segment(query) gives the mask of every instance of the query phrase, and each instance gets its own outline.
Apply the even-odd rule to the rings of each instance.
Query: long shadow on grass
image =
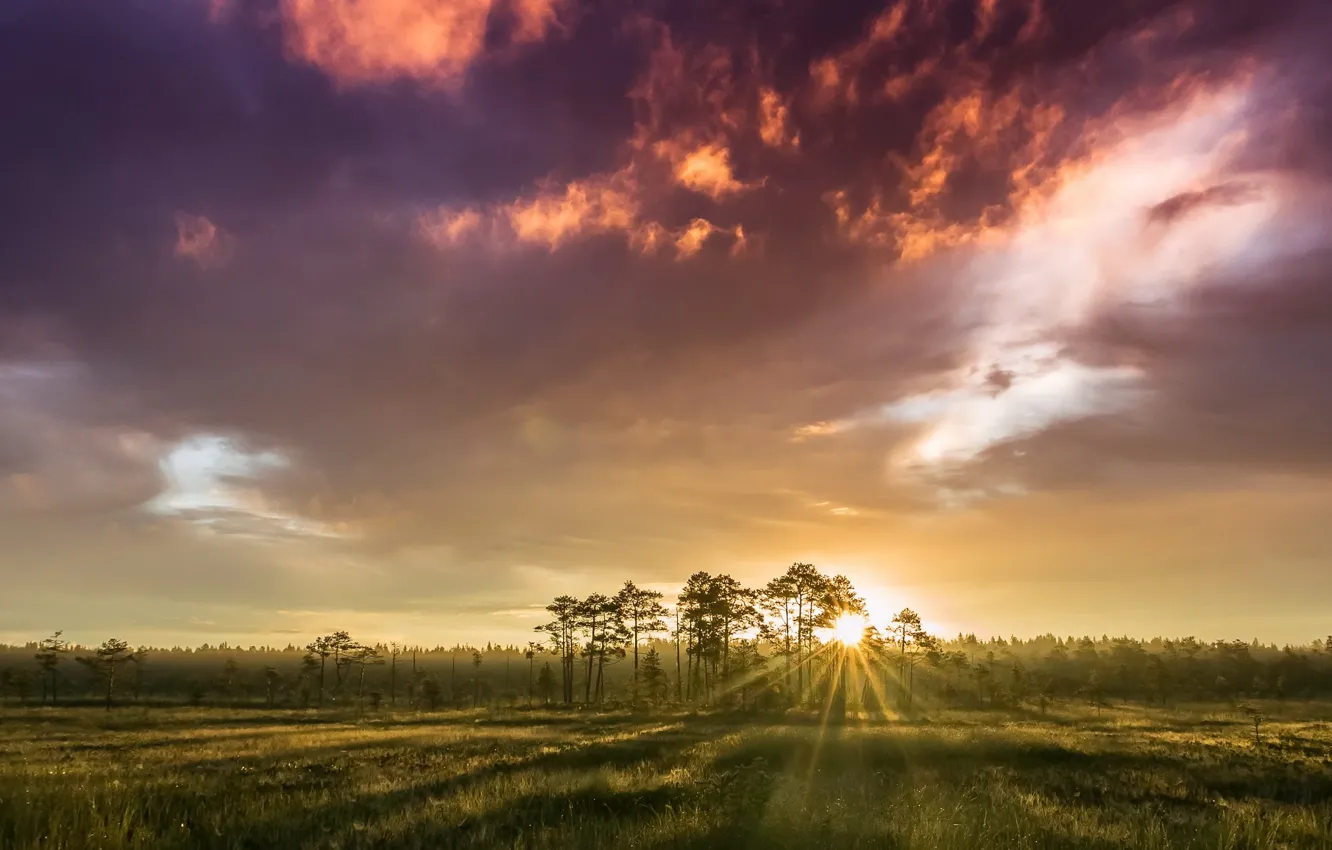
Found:
[[[537,716],[527,723],[521,719],[480,717],[474,715],[436,716],[432,719],[342,726],[346,731],[359,733],[362,737],[326,745],[304,745],[297,743],[288,748],[253,754],[239,754],[191,761],[175,766],[180,770],[229,773],[239,770],[261,770],[275,762],[295,761],[307,764],[329,759],[344,759],[375,750],[387,750],[382,759],[396,762],[395,753],[409,752],[415,754],[414,762],[428,763],[442,756],[465,758],[498,753],[506,749],[554,744],[583,744],[588,739],[605,737],[609,733],[626,733],[637,727],[650,727],[666,723],[688,723],[713,729],[720,725],[712,722],[694,724],[695,717],[677,714],[639,715],[624,713],[617,715],[589,715],[562,717]],[[399,734],[427,728],[443,730],[451,728],[468,730],[468,735],[443,743],[429,743]],[[539,741],[500,734],[507,729],[549,729],[549,735]],[[285,730],[275,729],[264,733],[279,736]]]
[[[603,768],[625,768],[652,762],[665,763],[689,746],[710,736],[674,727],[610,742],[573,745],[557,752],[488,764],[474,770],[379,793],[310,804],[292,798],[290,806],[264,819],[248,819],[228,827],[233,834],[190,844],[195,847],[285,848],[299,842],[298,837],[325,834],[345,836],[341,846],[357,846],[357,825],[386,821],[428,806],[433,799],[460,793],[467,788],[520,772],[551,773],[566,771],[591,771]],[[483,818],[490,825],[517,822],[524,806],[550,812],[549,795],[537,795],[504,805]],[[352,771],[323,781],[320,789],[336,797],[344,795],[353,780]],[[659,798],[641,795],[611,795],[617,805],[630,806],[649,814],[656,809],[638,804]],[[568,806],[580,802],[592,805],[599,795],[589,791],[556,795],[566,803],[565,814],[577,812]]]
[[[575,745],[606,736],[607,729],[558,727],[539,740],[504,734],[504,727],[487,725],[456,724],[457,728],[466,729],[467,734],[441,741],[432,741],[412,736],[410,729],[394,727],[347,727],[346,731],[359,733],[361,737],[329,743],[292,741],[286,748],[259,753],[204,758],[178,764],[177,769],[189,772],[222,773],[262,771],[276,764],[292,763],[310,766],[329,761],[346,761],[350,759],[368,759],[382,767],[405,763],[421,768],[438,767],[439,762],[446,759],[457,760],[489,755],[503,755],[508,751],[539,746],[558,746]],[[443,730],[454,724],[442,724],[434,727]]]
[[[994,738],[966,738],[952,739],[911,734],[897,735],[864,735],[853,729],[829,729],[819,741],[808,735],[779,734],[768,737],[751,737],[718,760],[718,766],[723,769],[747,764],[760,760],[779,769],[793,770],[812,767],[835,768],[846,765],[885,774],[902,773],[918,765],[937,771],[955,769],[968,774],[981,767],[1001,766],[1021,770],[1046,767],[1065,769],[1103,769],[1111,766],[1141,768],[1173,763],[1161,756],[1148,754],[1087,752],[1050,743]]]
[[[188,749],[193,747],[231,744],[242,745],[249,742],[290,734],[289,730],[262,728],[241,734],[231,735],[194,735],[138,740],[96,741],[91,742],[71,741],[52,742],[51,751],[73,754],[132,754],[138,751],[181,748]]]
[[[450,848],[478,848],[524,846],[544,829],[572,826],[585,837],[577,846],[613,846],[606,842],[613,835],[622,839],[646,822],[669,815],[687,801],[687,791],[678,787],[660,786],[652,789],[621,791],[593,787],[575,790],[524,795],[478,817],[455,823],[424,819],[413,825],[407,834],[368,845],[385,850],[398,846]]]
[[[721,823],[701,833],[676,836],[634,845],[649,850],[782,850],[809,850],[813,848],[862,847],[877,850],[894,850],[906,846],[919,846],[918,841],[905,843],[890,831],[868,827],[845,829],[834,828],[816,819],[806,824],[784,824],[779,828],[743,823]],[[1038,847],[1047,850],[1122,850],[1123,845],[1111,840],[1083,835],[1070,835],[1050,828],[1029,826],[1019,835],[1007,835],[1001,830],[975,837],[971,844],[964,838],[947,846],[986,848],[1011,846]]]

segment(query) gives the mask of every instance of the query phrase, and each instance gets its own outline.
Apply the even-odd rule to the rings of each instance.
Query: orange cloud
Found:
[[[732,231],[734,241],[729,254],[732,257],[741,256],[751,251],[750,243],[742,225],[736,225]]]
[[[736,178],[733,156],[738,141],[756,131],[767,145],[794,147],[799,141],[789,125],[789,108],[774,90],[757,82],[757,73],[737,79],[737,58],[730,50],[710,44],[687,53],[676,47],[666,26],[654,23],[649,26],[656,37],[646,72],[629,93],[636,110],[635,132],[628,147],[638,158],[646,154],[670,165],[673,183],[717,200],[756,186]],[[740,58],[740,73],[746,69],[745,60],[756,66],[757,58]]]
[[[734,178],[729,148],[719,143],[710,143],[692,147],[683,142],[675,140],[658,142],[654,149],[657,155],[672,164],[674,180],[681,186],[717,200],[751,187]]]
[[[483,222],[483,215],[472,207],[459,210],[442,208],[420,214],[417,220],[417,232],[427,241],[439,248],[451,247],[460,243],[479,230]]]
[[[798,148],[800,143],[799,133],[791,129],[790,122],[790,110],[780,94],[770,87],[762,86],[759,95],[759,129],[760,137],[764,144],[773,148]]]
[[[846,422],[830,421],[820,421],[798,427],[793,433],[791,439],[795,442],[803,442],[809,439],[830,436],[847,430],[849,426]]]
[[[809,68],[814,90],[814,102],[820,106],[828,106],[838,101],[854,105],[859,99],[858,75],[872,56],[880,47],[894,43],[905,28],[907,12],[913,0],[899,0],[886,9],[872,22],[864,39],[855,45],[834,55],[813,61]]]
[[[564,24],[563,17],[569,5],[565,0],[510,0],[510,6],[515,22],[511,37],[514,43],[521,44],[542,41],[553,30],[563,28]]]
[[[893,243],[893,216],[882,209],[882,200],[877,194],[863,210],[854,212],[846,190],[835,190],[825,194],[823,199],[833,212],[840,237],[848,243],[873,246],[885,246]]]
[[[631,175],[625,171],[608,176],[597,176],[581,181],[572,181],[560,188],[546,185],[535,198],[517,200],[503,208],[503,213],[517,238],[523,242],[543,245],[553,251],[569,239],[588,233],[602,233],[610,231],[631,231],[637,222],[639,210],[636,187]]]
[[[419,79],[445,89],[459,87],[469,67],[481,58],[485,50],[488,23],[500,0],[281,0],[286,52],[292,57],[322,69],[340,85],[353,86],[403,78]],[[538,42],[562,26],[561,16],[567,0],[509,0],[508,7],[512,15],[511,44]]]
[[[662,249],[671,239],[670,234],[659,222],[651,221],[643,224],[633,230],[629,234],[630,246],[641,254],[646,255],[653,255]]]
[[[690,222],[688,226],[675,240],[677,260],[687,259],[698,254],[706,241],[717,229],[712,223],[704,219],[696,218]]]
[[[733,240],[728,256],[735,258],[749,252],[750,244],[742,225],[737,225],[730,229],[722,228],[705,219],[695,218],[683,229],[674,235],[674,243],[677,261],[691,258],[699,254],[708,240],[716,234],[730,234]]]
[[[674,232],[659,222],[642,217],[640,190],[632,168],[561,184],[548,182],[540,186],[535,194],[484,210],[443,208],[418,215],[415,226],[420,237],[441,249],[453,247],[482,232],[503,233],[506,228],[517,244],[536,245],[552,252],[578,239],[613,233],[622,233],[631,249],[645,256],[652,255],[671,245],[678,261],[695,257],[714,234],[731,233],[734,239],[730,255],[737,256],[747,251],[750,241],[740,225],[727,230],[698,217]]]
[[[794,148],[799,138],[789,125],[789,108],[775,90],[755,84],[737,88],[731,51],[711,45],[688,54],[673,45],[668,27],[651,21],[639,25],[656,38],[646,71],[628,95],[635,106],[635,131],[622,150],[622,163],[617,170],[568,181],[538,183],[535,191],[507,203],[478,210],[443,209],[417,217],[418,234],[438,247],[450,247],[490,224],[494,235],[511,234],[517,244],[539,245],[552,252],[577,239],[599,234],[622,233],[632,251],[650,256],[672,246],[678,260],[696,256],[710,236],[718,232],[733,234],[732,255],[746,253],[753,239],[738,223],[722,229],[699,217],[680,227],[655,220],[651,212],[675,185],[718,201],[761,185],[761,181],[746,182],[736,177],[732,156],[738,139],[757,131],[766,144]],[[563,0],[534,0],[514,12],[548,28],[557,24]]]
[[[813,104],[824,109],[834,104],[857,105],[862,99],[862,77],[870,68],[898,57],[903,40],[926,34],[945,37],[948,24],[941,12],[944,4],[931,0],[897,0],[871,23],[862,39],[851,47],[811,62],[809,69]],[[981,63],[976,60],[976,50],[996,28],[1005,5],[1025,7],[1025,20],[1015,40],[1019,44],[1034,41],[1046,33],[1048,24],[1044,15],[1043,0],[976,0],[973,31],[969,40],[919,59],[910,67],[890,73],[886,82],[870,87],[871,96],[876,92],[889,100],[899,100],[935,74],[948,62],[963,67]]]
[[[997,18],[999,0],[978,0],[975,12],[975,31],[972,39],[977,42],[983,41],[991,31]]]
[[[999,206],[982,209],[974,219],[956,221],[944,211],[943,202],[953,176],[968,165],[1007,172],[1011,188],[1008,201],[1015,205],[1047,182],[1058,157],[1051,157],[1051,137],[1065,120],[1065,112],[1057,103],[1045,102],[1019,84],[1000,94],[990,93],[981,79],[965,82],[926,116],[915,143],[916,153],[910,157],[893,157],[902,174],[900,191],[905,197],[905,209],[889,212],[878,194],[861,212],[854,212],[844,191],[824,197],[834,213],[842,239],[852,243],[896,247],[902,260],[918,260],[943,249],[977,241],[998,224],[1004,211]]]
[[[896,101],[901,99],[913,91],[924,81],[931,77],[939,67],[941,59],[935,56],[924,59],[910,70],[891,76],[883,85],[881,93],[890,100]]]
[[[201,269],[211,269],[223,266],[230,260],[234,247],[234,238],[205,217],[177,211],[175,218],[177,236],[174,252],[177,257],[194,260]]]

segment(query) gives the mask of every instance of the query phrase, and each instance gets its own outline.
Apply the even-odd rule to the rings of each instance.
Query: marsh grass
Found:
[[[1283,706],[1256,741],[1245,718],[1226,708],[1162,711],[1122,709],[1041,717],[989,714],[943,715],[912,723],[857,724],[827,729],[806,720],[631,714],[402,714],[365,719],[309,714],[180,709],[118,712],[32,710],[0,712],[0,848],[297,848],[860,847],[893,848],[1332,848],[1332,729],[1315,706]]]

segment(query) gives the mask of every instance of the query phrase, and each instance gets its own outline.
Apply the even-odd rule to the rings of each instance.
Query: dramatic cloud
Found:
[[[781,149],[797,149],[800,144],[800,133],[792,129],[791,124],[790,109],[778,92],[771,87],[763,86],[759,93],[759,134],[764,144],[770,147]]]
[[[706,2],[593,4],[564,0],[203,0],[182,4],[68,0],[20,4],[0,14],[0,214],[0,571],[25,600],[0,612],[26,640],[69,611],[69,586],[117,601],[80,610],[102,626],[192,636],[202,627],[258,634],[283,610],[302,628],[446,628],[458,639],[504,639],[531,627],[522,613],[556,593],[605,590],[627,577],[670,589],[695,569],[728,570],[749,581],[799,558],[853,574],[885,606],[913,603],[965,628],[1047,629],[1054,575],[1067,579],[1059,603],[1102,609],[1112,590],[1142,612],[1106,629],[1173,629],[1175,612],[1140,593],[1167,572],[1207,574],[1210,611],[1243,598],[1253,563],[1295,587],[1332,555],[1322,519],[1332,507],[1332,395],[1323,366],[1332,356],[1332,173],[1327,9],[1311,1],[896,0],[832,5],[807,0],[722,9]],[[1287,610],[1255,612],[1255,632],[1296,639]]]
[[[296,58],[321,68],[340,84],[349,86],[412,78],[444,88],[458,88],[469,69],[485,53],[488,28],[498,4],[493,0],[280,0],[288,51]],[[541,41],[558,28],[566,4],[560,0],[515,0],[506,7],[511,14],[510,39],[515,45]]]
[[[572,182],[561,188],[547,189],[533,198],[517,201],[505,208],[504,213],[519,241],[542,244],[553,250],[566,240],[586,232],[632,231],[640,211],[632,175],[620,173],[607,178]]]
[[[729,149],[716,144],[707,144],[692,149],[674,140],[658,142],[654,149],[658,155],[672,164],[675,180],[682,186],[692,191],[707,195],[714,200],[720,200],[726,196],[743,190],[746,186],[735,179],[732,171]]]

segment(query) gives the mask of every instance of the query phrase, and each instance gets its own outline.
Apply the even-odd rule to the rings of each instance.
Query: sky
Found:
[[[60,628],[78,642],[298,644],[323,631],[434,643],[528,640],[553,595],[614,591],[626,578],[670,593],[697,569],[762,583],[796,560],[848,575],[868,598],[875,623],[908,604],[942,634],[1157,634],[1304,642],[1332,631],[1332,99],[1332,9],[1317,0],[844,0],[10,0],[0,7],[0,478],[0,641],[34,640]]]

